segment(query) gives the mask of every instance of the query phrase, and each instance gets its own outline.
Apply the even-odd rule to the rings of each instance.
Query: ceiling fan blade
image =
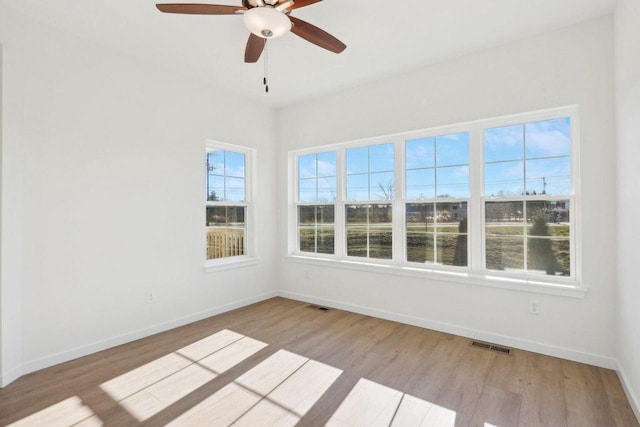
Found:
[[[323,0],[294,0],[294,5],[286,9],[291,10],[292,10],[314,4]],[[279,3],[283,3],[287,0],[280,0]]]
[[[245,63],[255,63],[259,58],[264,48],[266,43],[266,39],[257,36],[251,33],[247,42],[245,53]]]
[[[239,11],[243,11],[247,9],[246,7],[240,6],[217,5],[209,4],[156,4],[156,7],[161,11],[165,13],[185,14],[206,15],[231,15],[238,14]]]
[[[345,50],[346,45],[330,34],[321,29],[298,18],[292,16],[288,16],[294,25],[292,27],[290,31],[302,38],[314,44],[335,53],[340,53]]]

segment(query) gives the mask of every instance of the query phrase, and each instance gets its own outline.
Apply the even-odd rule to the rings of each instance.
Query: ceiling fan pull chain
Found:
[[[265,42],[264,69],[264,73],[263,84],[265,87],[265,92],[267,93],[269,92],[268,79],[267,81],[268,73],[268,43],[265,39]]]

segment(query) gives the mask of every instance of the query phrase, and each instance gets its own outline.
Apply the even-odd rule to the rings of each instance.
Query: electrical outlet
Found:
[[[146,296],[146,302],[149,304],[154,303],[156,298],[155,292],[151,290],[148,290]]]
[[[539,315],[540,313],[540,302],[538,301],[531,301],[530,303],[529,310],[530,314]]]

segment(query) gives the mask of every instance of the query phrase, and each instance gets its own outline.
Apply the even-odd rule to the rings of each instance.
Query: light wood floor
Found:
[[[276,298],[28,375],[0,391],[0,425],[31,426],[95,426],[234,425],[373,426],[564,426],[638,426],[615,372],[516,349],[511,356],[469,346],[469,339],[334,309],[324,312],[297,301]]]

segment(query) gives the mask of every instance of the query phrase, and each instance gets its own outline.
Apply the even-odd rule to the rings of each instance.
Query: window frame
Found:
[[[579,106],[572,106],[522,113],[364,139],[289,151],[289,198],[288,261],[295,262],[337,266],[342,268],[379,271],[383,273],[394,274],[525,291],[579,297],[584,297],[587,291],[582,285],[580,207]],[[563,118],[570,118],[571,144],[570,162],[571,168],[571,194],[556,196],[527,196],[524,200],[569,200],[571,204],[570,225],[571,277],[545,275],[528,272],[505,272],[486,269],[485,244],[485,207],[487,201],[508,200],[514,199],[488,197],[484,195],[484,130],[490,128]],[[465,199],[436,199],[436,202],[467,201],[468,228],[467,232],[468,262],[466,267],[407,262],[406,233],[406,204],[421,201],[406,198],[406,187],[405,140],[442,136],[463,132],[469,133],[469,197]],[[382,144],[393,141],[395,148],[395,196],[393,200],[379,202],[392,204],[393,226],[393,255],[391,260],[354,257],[346,255],[346,229],[345,206],[353,204],[372,204],[376,201],[346,201],[346,149]],[[337,185],[335,207],[335,253],[331,255],[300,252],[297,243],[297,205],[298,183],[297,156],[336,150],[336,181]]]
[[[241,255],[214,259],[207,259],[206,247],[207,243],[206,225],[203,235],[204,257],[203,266],[206,272],[212,272],[256,264],[259,260],[257,253],[257,240],[255,232],[255,221],[256,179],[257,175],[256,162],[257,151],[253,148],[207,139],[205,143],[205,161],[209,151],[222,150],[244,154],[245,158],[244,172],[245,196],[245,202],[208,201],[206,184],[208,171],[206,169],[203,182],[205,187],[201,194],[205,194],[204,213],[206,222],[206,211],[208,207],[216,206],[245,207],[245,226],[244,247],[245,253]]]

